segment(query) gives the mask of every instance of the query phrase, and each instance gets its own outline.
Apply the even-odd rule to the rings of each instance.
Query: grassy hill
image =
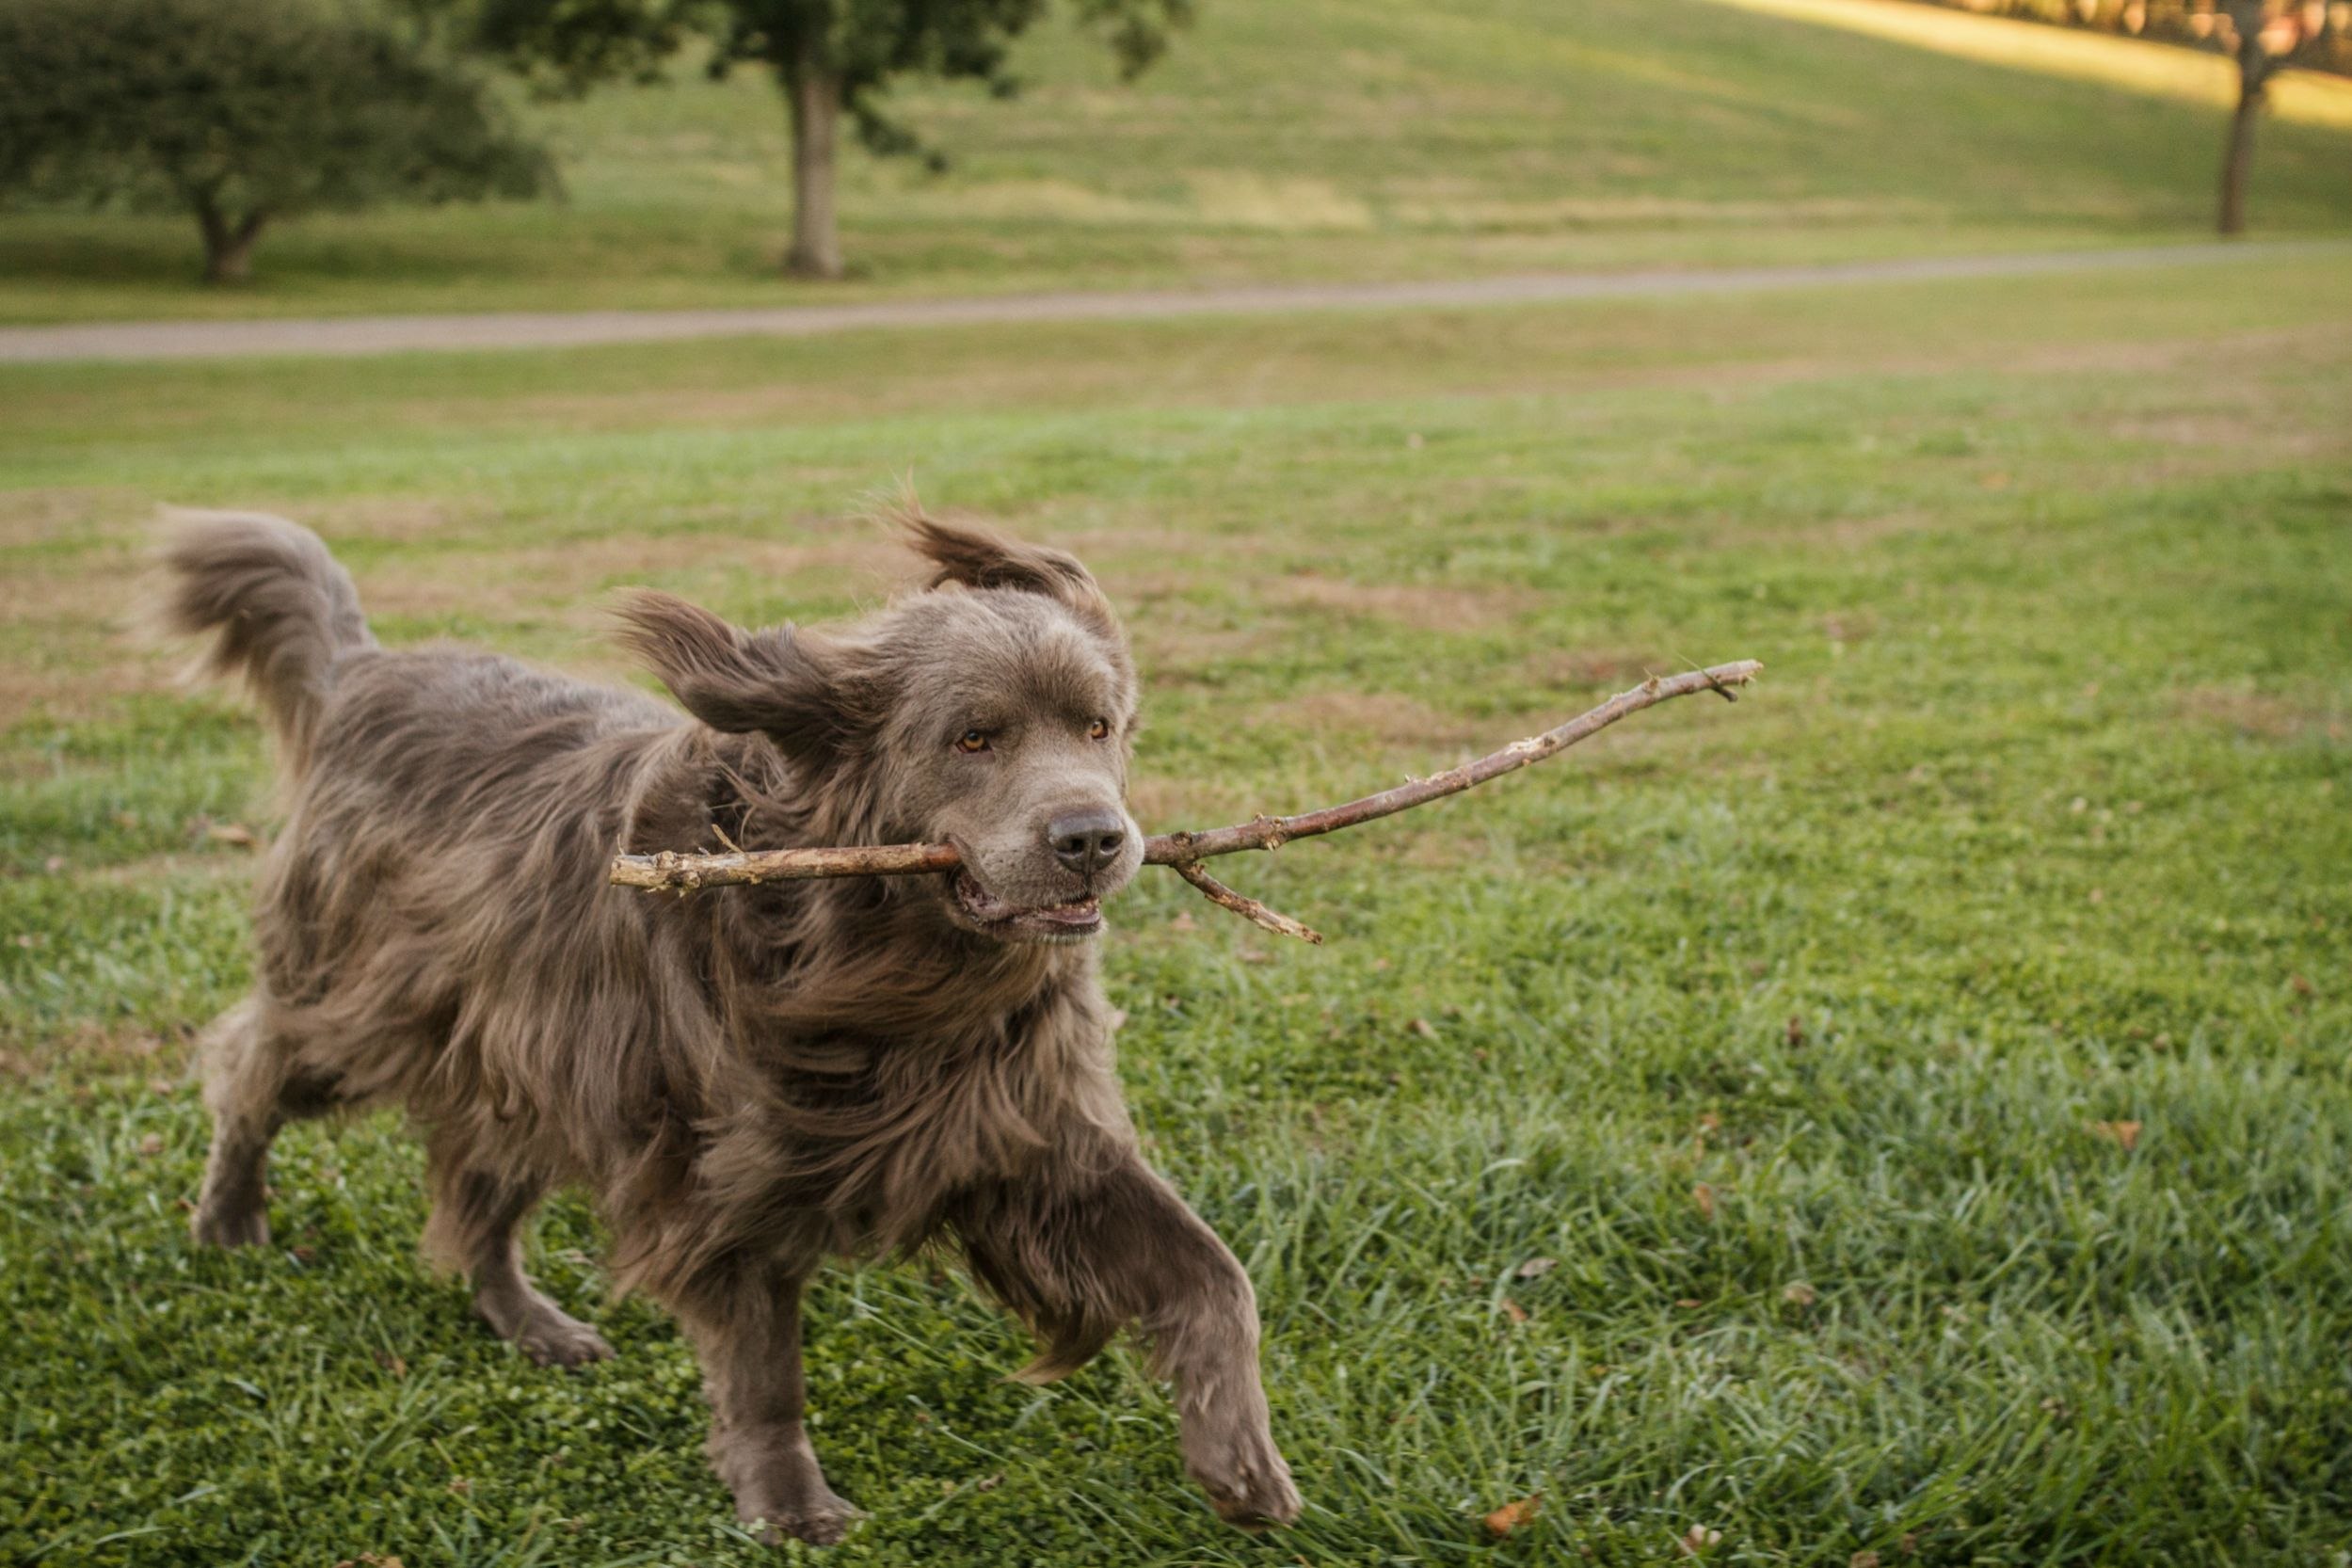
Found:
[[[1955,56],[1901,41],[1696,0],[1288,0],[1279,6],[1212,0],[1169,58],[1136,85],[1120,86],[1101,53],[1056,23],[1021,48],[1028,95],[1002,104],[968,88],[914,88],[903,97],[907,120],[956,159],[944,175],[852,152],[844,174],[845,241],[856,277],[818,289],[775,276],[786,225],[781,103],[756,74],[715,86],[684,69],[671,84],[530,110],[563,155],[569,203],[310,218],[269,238],[253,288],[225,295],[198,290],[189,225],[176,219],[17,212],[0,221],[0,319],[775,302],[859,296],[1805,260],[1935,250],[2087,245],[2203,232],[2222,128],[2214,108],[2118,84]],[[2252,205],[2259,232],[2352,228],[2352,131],[2282,121],[2265,126]]]

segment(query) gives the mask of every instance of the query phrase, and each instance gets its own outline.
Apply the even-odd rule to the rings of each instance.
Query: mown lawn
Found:
[[[908,124],[955,160],[946,174],[851,151],[841,171],[848,283],[792,284],[775,270],[789,231],[782,100],[754,72],[715,87],[685,64],[668,85],[528,111],[560,154],[568,202],[313,216],[266,237],[251,288],[203,290],[190,220],[16,210],[0,216],[0,321],[406,311],[651,307],[1256,280],[1465,276],[1532,270],[1735,264],[2201,238],[2209,229],[2226,112],[2128,85],[1934,53],[1912,44],[1699,0],[1210,0],[1164,61],[1133,86],[1120,85],[1104,51],[1056,19],[1017,52],[1028,91],[1006,104],[973,88],[911,84],[894,99]],[[2352,131],[2279,118],[2264,126],[2250,205],[2256,231],[2274,234],[2352,230]]]
[[[451,634],[608,671],[596,605],[616,584],[656,583],[745,617],[836,616],[885,592],[894,557],[844,514],[911,467],[928,497],[1083,551],[1132,618],[1151,696],[1138,814],[1162,828],[1320,803],[1480,751],[1658,670],[1749,655],[1768,664],[1751,699],[1670,704],[1539,771],[1390,824],[1230,865],[1232,879],[1330,933],[1328,948],[1281,947],[1154,872],[1122,902],[1107,955],[1128,1088],[1154,1154],[1245,1258],[1259,1288],[1276,1422],[1311,1504],[1298,1529],[1256,1540],[1216,1526],[1179,1475],[1170,1405],[1123,1352],[1047,1391],[1008,1384],[1022,1342],[943,1266],[838,1272],[810,1306],[815,1434],[838,1488],[874,1513],[833,1561],[1025,1563],[1667,1562],[1694,1526],[1717,1562],[2340,1563],[2352,1513],[2352,316],[2334,255],[2213,269],[1608,307],[891,336],[525,356],[0,371],[0,1560],[57,1564],[755,1562],[698,1451],[703,1419],[686,1346],[656,1311],[600,1300],[594,1220],[568,1198],[540,1225],[535,1267],[622,1355],[580,1377],[536,1370],[472,1324],[461,1291],[416,1266],[419,1155],[391,1117],[289,1132],[274,1166],[276,1245],[258,1256],[197,1254],[183,1230],[205,1141],[183,1042],[243,984],[247,852],[206,826],[269,824],[258,730],[233,702],[168,694],[168,661],[115,632],[154,502],[265,504],[319,525],[350,563],[388,640]],[[1480,1516],[1540,1493],[1539,1519],[1497,1543]]]

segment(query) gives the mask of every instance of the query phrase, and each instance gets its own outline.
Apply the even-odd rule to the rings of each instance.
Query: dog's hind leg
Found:
[[[739,1517],[820,1546],[841,1541],[857,1516],[857,1510],[831,1491],[805,1430],[800,1324],[801,1279],[780,1272],[744,1270],[704,1282],[670,1302],[696,1347],[714,1419],[706,1449],[717,1473],[732,1491]]]
[[[541,1366],[575,1367],[610,1358],[615,1352],[596,1329],[568,1316],[524,1274],[518,1228],[543,1193],[539,1182],[489,1171],[469,1163],[457,1140],[437,1134],[428,1148],[428,1176],[434,1200],[422,1245],[427,1255],[461,1270],[473,1288],[473,1307],[494,1331]]]
[[[226,1247],[266,1244],[269,1237],[264,1183],[267,1151],[276,1133],[288,1121],[323,1113],[340,1102],[333,1078],[303,1067],[294,1048],[266,1029],[260,998],[250,996],[211,1024],[199,1043],[205,1102],[214,1118],[214,1136],[191,1230],[198,1242]]]

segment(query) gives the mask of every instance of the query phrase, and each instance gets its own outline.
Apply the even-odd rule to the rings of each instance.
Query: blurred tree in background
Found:
[[[207,280],[226,283],[248,277],[252,248],[267,224],[312,210],[536,194],[553,187],[552,168],[538,149],[513,132],[486,82],[431,55],[420,36],[383,18],[296,0],[0,0],[0,193],[189,211],[201,230]]]
[[[2239,89],[2223,161],[2217,225],[2223,234],[2240,233],[2245,226],[2245,192],[2252,156],[2254,131],[2270,83],[2280,71],[2292,66],[2352,75],[2352,0],[1927,0],[1947,8],[2090,28],[2221,51],[2231,56],[2238,68]]]
[[[868,148],[882,153],[921,152],[942,161],[887,112],[882,97],[892,78],[911,73],[979,81],[1000,96],[1012,97],[1019,85],[1005,68],[1008,48],[1046,9],[1046,0],[406,0],[416,13],[455,12],[472,38],[552,90],[579,91],[604,80],[651,75],[694,35],[712,39],[712,71],[718,75],[742,61],[771,71],[788,104],[793,153],[793,233],[786,265],[801,275],[833,279],[842,271],[835,200],[837,136],[845,114]],[[1125,75],[1132,77],[1163,53],[1173,30],[1191,20],[1192,0],[1074,0],[1080,20],[1101,35]]]

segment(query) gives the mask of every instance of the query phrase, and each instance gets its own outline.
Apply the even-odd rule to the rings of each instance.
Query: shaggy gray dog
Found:
[[[286,1121],[377,1102],[404,1105],[428,1142],[428,1254],[465,1271],[489,1326],[542,1364],[578,1366],[612,1352],[523,1275],[517,1228],[551,1184],[585,1185],[612,1228],[616,1282],[664,1303],[696,1345],[714,1417],[707,1451],[744,1517],[817,1544],[840,1540],[856,1512],[828,1488],[803,1426],[799,1297],[821,1260],[958,1247],[980,1285],[1030,1323],[1043,1345],[1026,1378],[1064,1375],[1132,1324],[1176,1391],[1184,1462],[1224,1518],[1247,1527],[1291,1521],[1301,1506],[1268,1428],[1252,1285],[1226,1247],[1143,1161],[1118,1092],[1093,936],[1144,847],[1122,802],[1138,698],[1125,636],[1090,574],[1070,555],[910,517],[911,543],[936,569],[930,586],[841,632],[744,632],[672,597],[641,593],[623,608],[628,641],[687,711],[462,648],[382,649],[366,628],[350,579],[312,533],[266,516],[184,514],[166,545],[166,626],[212,638],[210,670],[251,685],[280,738],[287,816],[263,872],[255,990],[207,1032],[203,1070],[216,1132],[193,1227],[199,1240],[231,1247],[267,1240],[263,1175],[269,1140]],[[952,876],[783,883],[679,901],[608,887],[616,851],[715,847],[721,837],[748,848],[945,840],[967,868]]]

